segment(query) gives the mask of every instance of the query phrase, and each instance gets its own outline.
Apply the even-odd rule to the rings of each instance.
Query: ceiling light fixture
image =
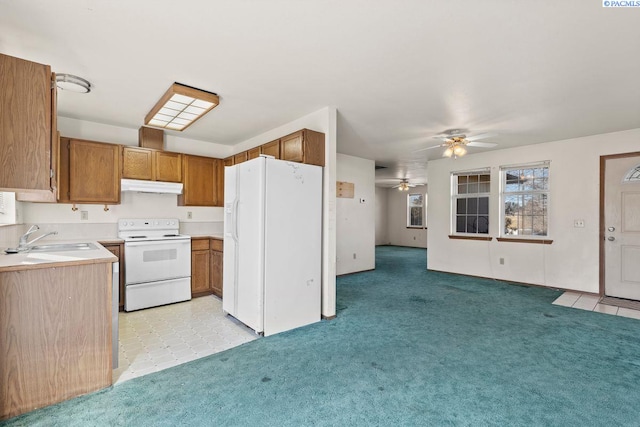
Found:
[[[465,145],[468,143],[464,137],[453,137],[445,141],[447,147],[443,154],[443,157],[454,157],[454,159],[458,157],[464,156],[467,152]]]
[[[401,191],[407,191],[409,190],[409,186],[407,182],[401,182],[399,186],[398,185],[398,190]]]
[[[59,89],[79,93],[89,93],[92,86],[90,82],[80,77],[74,75],[62,73],[60,74],[56,74],[56,85]]]
[[[217,94],[178,83],[173,83],[167,91],[155,105],[145,118],[145,124],[151,126],[171,130],[181,131],[185,129],[209,111],[216,107],[219,103],[219,98]]]

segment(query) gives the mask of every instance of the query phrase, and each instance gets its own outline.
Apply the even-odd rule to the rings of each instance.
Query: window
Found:
[[[501,226],[503,236],[548,236],[548,211],[549,189],[549,162],[526,165],[501,167],[501,182],[502,186],[501,203],[502,207]]]
[[[407,227],[426,227],[425,215],[426,195],[420,194],[407,194]]]
[[[483,170],[467,172],[452,173],[453,223],[453,233],[478,234],[489,234],[489,206],[490,184],[490,169],[483,169]]]

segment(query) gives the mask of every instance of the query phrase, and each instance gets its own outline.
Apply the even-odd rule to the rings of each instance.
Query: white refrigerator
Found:
[[[264,156],[225,168],[224,203],[223,310],[257,332],[268,336],[319,321],[321,314],[322,177],[322,167],[280,160]]]

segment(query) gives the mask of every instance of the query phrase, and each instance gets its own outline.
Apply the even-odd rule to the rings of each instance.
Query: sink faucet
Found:
[[[20,237],[18,247],[16,248],[9,248],[4,252],[10,253],[14,253],[23,252],[29,250],[34,242],[41,240],[41,239],[50,235],[56,235],[59,233],[56,231],[49,232],[37,237],[29,242],[27,241],[30,235],[39,230],[39,226],[34,225],[29,228],[27,232]]]

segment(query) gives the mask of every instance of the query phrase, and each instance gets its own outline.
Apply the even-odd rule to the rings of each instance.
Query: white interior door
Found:
[[[604,229],[605,279],[605,295],[615,297],[636,300],[640,300],[640,156],[635,156],[607,159],[605,165]]]

